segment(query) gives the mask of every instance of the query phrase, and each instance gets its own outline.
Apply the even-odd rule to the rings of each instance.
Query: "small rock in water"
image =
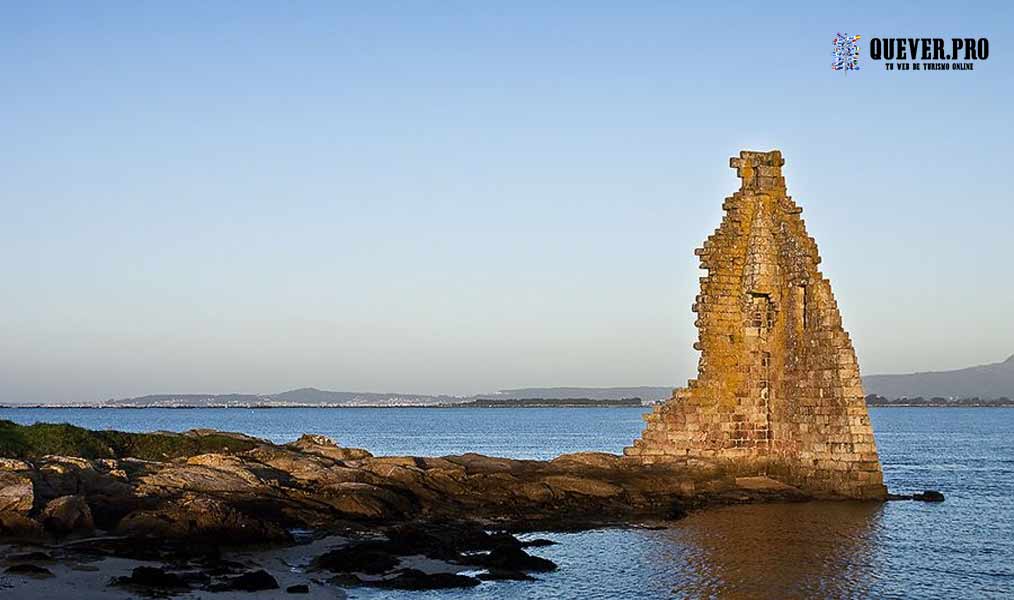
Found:
[[[403,569],[397,577],[371,583],[371,585],[384,588],[411,590],[427,590],[474,587],[479,585],[480,581],[473,577],[449,573],[436,573],[430,574],[414,569]]]
[[[338,573],[348,573],[359,572],[369,574],[380,574],[389,571],[398,565],[400,560],[385,550],[386,544],[382,542],[364,542],[329,551],[315,560],[315,567]]]
[[[944,496],[941,492],[934,490],[926,490],[920,494],[914,494],[912,497],[913,500],[928,502],[942,502],[945,500]]]
[[[262,569],[234,577],[221,584],[212,586],[212,591],[246,591],[250,592],[275,589],[280,589],[277,580],[271,575]]]
[[[326,581],[332,585],[344,587],[353,586],[358,586],[363,584],[363,580],[359,577],[351,573],[341,573],[337,575],[326,580]]]
[[[501,546],[493,549],[488,555],[472,557],[470,562],[493,569],[501,569],[517,571],[552,571],[557,569],[557,564],[547,559],[531,555],[519,548],[507,546]]]
[[[535,538],[537,539],[527,540],[522,542],[521,546],[525,548],[532,547],[544,547],[556,545],[559,543],[552,540],[541,538]]]
[[[286,588],[286,592],[292,594],[309,594],[309,586],[306,584],[295,584],[297,585],[292,585]]]
[[[52,572],[45,568],[32,564],[25,563],[21,564],[16,564],[11,566],[6,569],[6,574],[27,575],[35,577],[49,577],[53,576]]]
[[[110,585],[117,586],[130,586],[163,590],[169,590],[190,589],[183,578],[176,574],[167,572],[160,568],[143,566],[135,568],[130,576],[116,577],[111,580]]]

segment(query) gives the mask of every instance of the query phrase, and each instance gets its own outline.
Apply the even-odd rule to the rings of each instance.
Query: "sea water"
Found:
[[[400,592],[354,589],[349,592],[355,598],[538,598],[706,598],[739,599],[839,598],[1014,598],[1014,409],[873,408],[871,416],[888,487],[897,493],[936,489],[947,495],[945,503],[813,503],[734,507],[697,512],[665,529],[603,529],[579,533],[543,535],[561,543],[535,551],[561,565],[559,571],[538,575],[538,582],[490,582],[466,591]],[[0,409],[0,417],[21,423],[66,422],[93,429],[145,431],[203,428],[237,431],[279,442],[291,441],[303,433],[324,433],[344,445],[365,448],[378,455],[441,455],[470,452],[506,457],[547,459],[563,453],[587,450],[619,452],[640,433],[642,408],[459,409],[402,408],[300,409]]]

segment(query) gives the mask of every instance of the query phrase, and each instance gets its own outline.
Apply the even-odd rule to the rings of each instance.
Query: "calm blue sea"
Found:
[[[942,409],[884,408],[870,410],[888,487],[897,493],[939,488],[947,497],[946,503],[819,503],[737,507],[696,513],[664,530],[610,529],[549,536],[562,543],[539,551],[562,566],[534,583],[490,583],[462,593],[397,593],[354,590],[355,598],[696,598],[763,599],[818,598],[1014,598],[1014,409]],[[580,450],[619,451],[640,433],[642,409],[413,409],[0,409],[0,418],[27,424],[41,421],[134,431],[181,430],[203,427],[242,432],[283,443],[305,432],[326,434],[344,445],[367,448],[376,454],[440,455],[470,451],[520,458],[544,458]]]

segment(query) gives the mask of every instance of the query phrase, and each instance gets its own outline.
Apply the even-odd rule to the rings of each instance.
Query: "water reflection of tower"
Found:
[[[827,502],[738,506],[696,513],[665,530],[644,533],[655,537],[644,557],[644,564],[659,576],[654,578],[658,597],[742,599],[863,598],[875,597],[874,586],[883,567],[876,559],[878,525],[883,508],[880,503]]]

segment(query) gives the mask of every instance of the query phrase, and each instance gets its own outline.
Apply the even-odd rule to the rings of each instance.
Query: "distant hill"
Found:
[[[139,397],[109,400],[102,404],[109,406],[130,407],[143,407],[154,406],[163,407],[186,406],[198,407],[211,406],[246,406],[255,405],[266,400],[268,397],[259,395],[247,394],[152,394]]]
[[[320,390],[315,388],[302,388],[274,394],[161,394],[105,401],[104,406],[119,407],[271,407],[304,406],[427,406],[462,402],[468,399],[451,396],[438,395],[362,392],[344,392]]]
[[[550,399],[581,399],[604,400],[621,400],[631,398],[640,398],[647,402],[669,399],[675,386],[658,387],[650,386],[638,387],[612,387],[606,388],[580,387],[523,388],[502,390],[494,394],[483,394],[481,398],[516,399],[529,399],[533,398]]]
[[[312,388],[302,388],[268,396],[272,400],[288,404],[311,405],[373,406],[384,405],[399,405],[403,406],[444,404],[464,401],[464,398],[447,395],[433,395],[401,393],[353,392],[329,391]]]
[[[274,394],[159,394],[106,401],[103,406],[115,407],[271,407],[304,406],[443,406],[473,403],[478,400],[490,401],[494,404],[507,400],[571,400],[572,404],[593,405],[597,402],[620,402],[635,398],[653,401],[668,398],[671,394],[672,387],[628,387],[624,388],[528,388],[504,390],[491,394],[468,396],[436,395],[403,393],[351,392],[322,390],[315,388],[302,388]],[[562,404],[549,402],[553,405]]]
[[[394,393],[331,391],[314,388],[303,388],[272,394],[163,394],[108,401],[103,405],[118,407],[150,406],[155,407],[260,406],[431,406],[482,402],[496,404],[504,400],[573,400],[586,404],[594,401],[613,402],[636,398],[651,403],[669,399],[673,386],[601,387],[558,387],[505,389],[495,393],[464,396]],[[870,375],[862,378],[866,394],[890,400],[902,398],[949,399],[979,399],[987,401],[1014,397],[1014,355],[1002,362],[954,370],[905,374]]]
[[[638,397],[614,400],[610,399],[570,398],[526,398],[522,399],[504,398],[481,398],[461,403],[457,403],[445,406],[456,408],[564,408],[587,407],[607,407],[611,408],[620,407],[640,407],[644,405],[642,399]]]
[[[1003,398],[1014,398],[1014,355],[1002,362],[954,370],[905,374],[870,375],[862,378],[866,394],[881,396],[888,399],[924,397],[924,398],[979,398],[983,400],[993,400]]]

